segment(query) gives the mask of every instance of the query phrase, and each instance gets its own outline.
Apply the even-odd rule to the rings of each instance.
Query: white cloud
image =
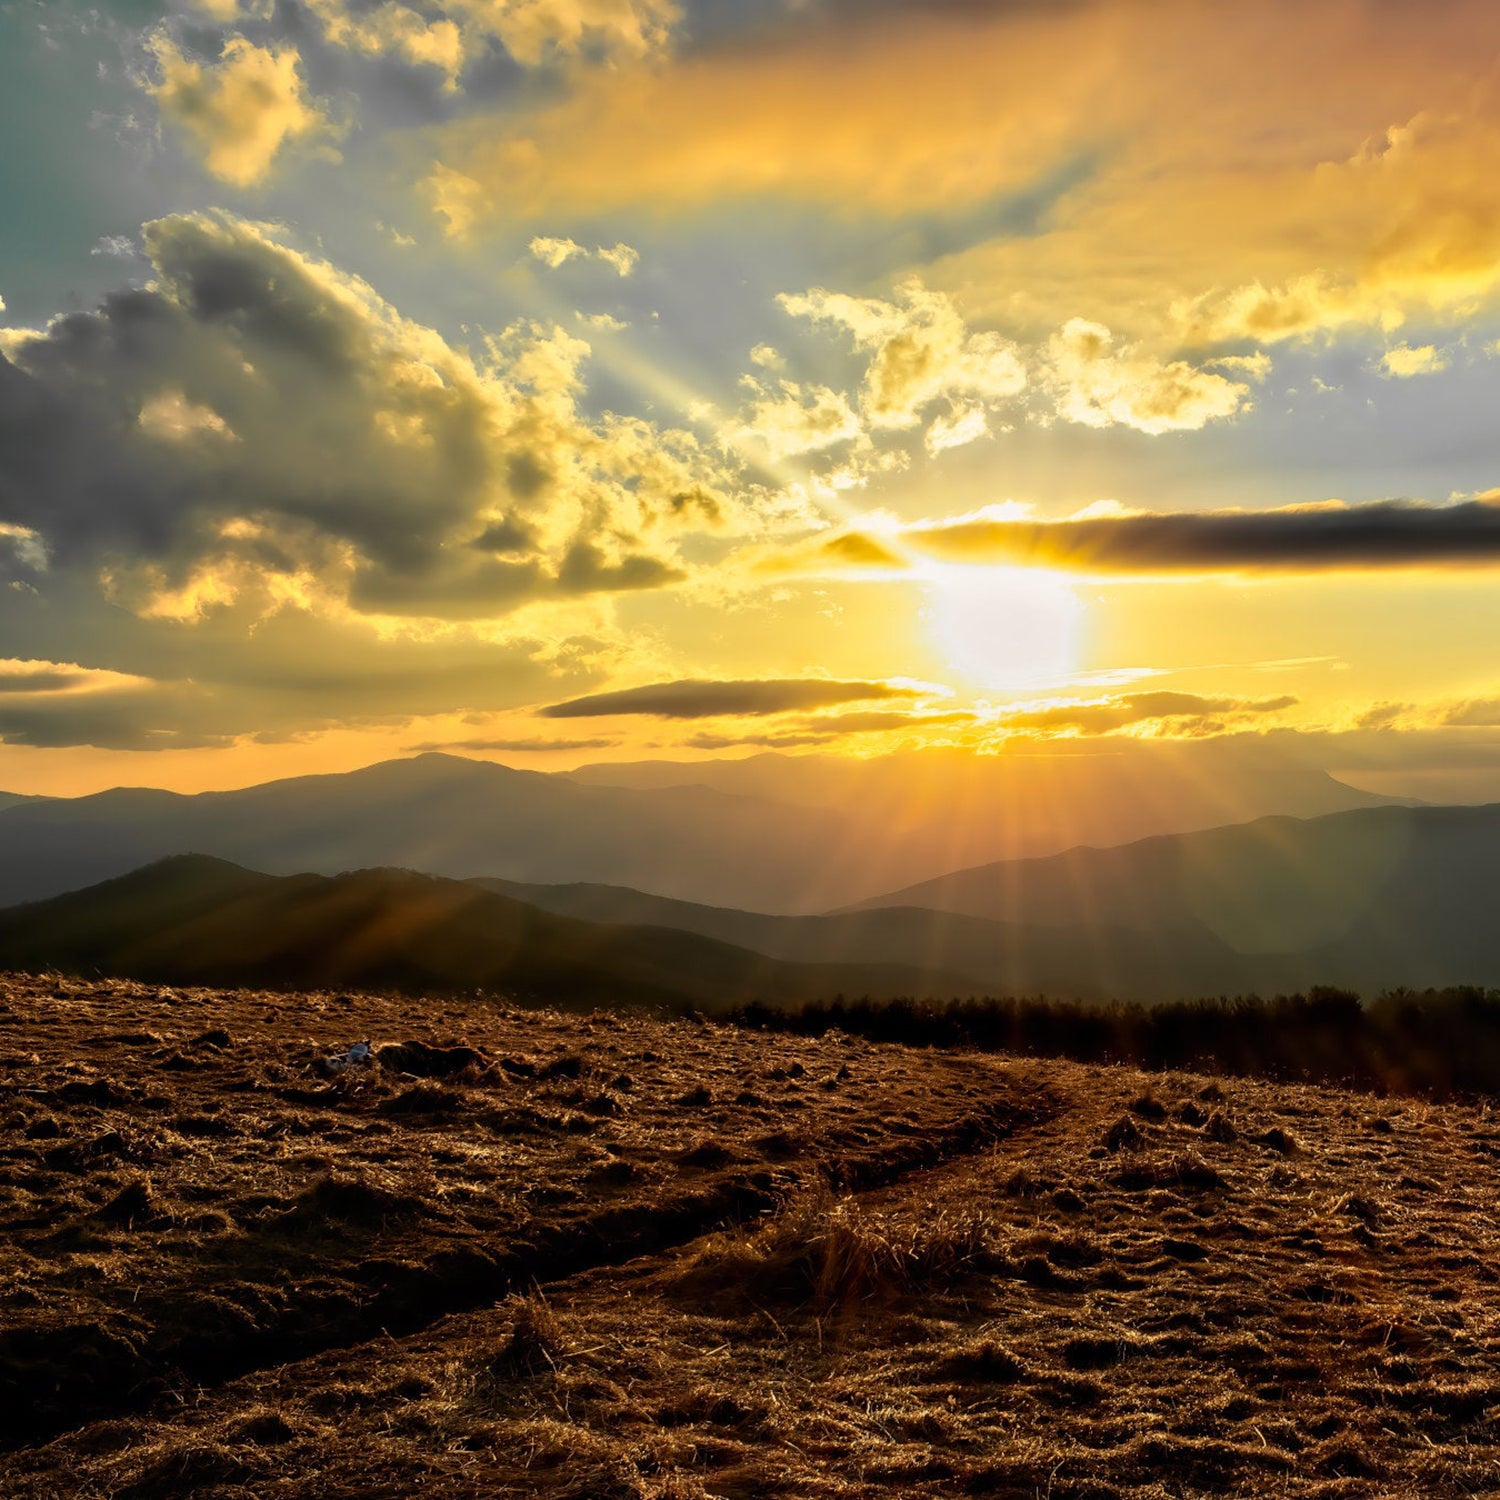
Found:
[[[137,422],[142,431],[161,441],[179,443],[205,437],[237,442],[237,437],[220,415],[208,406],[189,401],[181,390],[166,390],[147,399],[140,407]]]

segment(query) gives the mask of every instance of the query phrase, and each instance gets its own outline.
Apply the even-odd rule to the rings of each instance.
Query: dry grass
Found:
[[[430,1046],[473,1046],[490,1062],[461,1080],[370,1079],[336,1105],[285,1099],[267,1090],[310,1086],[284,1053],[288,1014],[262,1027],[263,998],[135,995],[61,997],[12,986],[0,1054],[36,1057],[4,1068],[4,1327],[50,1331],[60,1370],[153,1348],[145,1287],[189,1296],[202,1338],[253,1343],[281,1306],[336,1321],[344,1295],[376,1301],[472,1279],[472,1297],[432,1306],[415,1325],[301,1354],[273,1344],[238,1378],[138,1390],[136,1406],[6,1454],[0,1493],[20,1497],[190,1496],[306,1500],[342,1495],[657,1500],[991,1495],[1018,1500],[1176,1500],[1205,1495],[1393,1499],[1500,1494],[1500,1243],[1491,1221],[1500,1180],[1500,1121],[1485,1108],[1378,1100],[1330,1090],[1136,1072],[763,1038],[689,1025],[466,1012],[430,1017]],[[320,1025],[409,1040],[377,1002],[316,998],[304,1014]],[[531,1244],[539,1286],[486,1279],[501,1245]],[[452,1088],[462,1105],[433,1112],[381,1108],[419,1086]],[[640,1216],[671,1226],[635,1260],[611,1267]],[[1009,1111],[1010,1133],[983,1135],[964,1123],[992,1106]],[[87,1036],[151,1030],[159,1039],[91,1049]],[[189,1050],[190,1037],[216,1023],[235,1045]],[[165,1067],[173,1055],[213,1057],[204,1068]],[[706,1143],[729,1154],[718,1166],[697,1158]],[[230,1227],[184,1226],[215,1211]]]
[[[858,1199],[836,1197],[825,1189],[804,1195],[782,1211],[751,1227],[709,1236],[695,1249],[676,1282],[681,1300],[715,1306],[767,1303],[815,1306],[820,1312],[851,1311],[867,1303],[889,1304],[903,1297],[995,1267],[995,1224],[987,1213],[937,1211],[929,1218],[869,1211]]]

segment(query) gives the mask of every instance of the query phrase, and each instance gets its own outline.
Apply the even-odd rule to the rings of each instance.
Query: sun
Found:
[[[935,644],[951,668],[979,687],[1002,690],[1024,688],[1065,677],[1078,670],[1085,606],[1074,589],[1062,576],[1041,570],[970,565],[933,565],[924,570],[928,602],[923,614]]]

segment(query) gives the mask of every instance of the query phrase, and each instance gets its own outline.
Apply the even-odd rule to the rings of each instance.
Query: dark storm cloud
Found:
[[[598,717],[616,715],[646,715],[664,718],[691,719],[725,716],[762,716],[851,702],[904,699],[920,696],[915,688],[878,681],[847,681],[816,679],[714,681],[694,680],[657,684],[578,698],[537,710],[542,716],[552,718]]]
[[[1242,511],[1123,514],[1044,522],[978,519],[913,528],[904,534],[908,546],[927,555],[953,560],[990,561],[1102,573],[1250,571],[1282,572],[1381,569],[1438,565],[1493,564],[1500,561],[1500,500],[1487,496],[1443,507],[1400,501]]]

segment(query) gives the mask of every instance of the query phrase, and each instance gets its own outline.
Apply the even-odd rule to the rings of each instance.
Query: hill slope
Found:
[[[597,1021],[477,1003],[196,991],[0,978],[0,1068],[12,1088],[0,1124],[8,1191],[0,1197],[0,1494],[8,1500],[128,1500],[526,1495],[554,1500],[957,1500],[1146,1500],[1214,1496],[1384,1500],[1493,1495],[1500,1480],[1500,1309],[1494,1296],[1500,1168],[1493,1108],[1290,1085],[873,1045],[851,1036],[805,1039],[635,1017]],[[435,1083],[380,1065],[326,1086],[309,1064],[355,1037],[468,1048],[481,1061]]]
[[[179,984],[293,985],[305,988],[390,988],[415,993],[483,988],[530,999],[549,997],[567,1005],[643,1000],[718,1009],[755,999],[786,1004],[845,992],[889,996],[918,990],[922,976],[898,966],[853,960],[844,964],[791,964],[692,933],[656,928],[596,924],[555,915],[471,885],[397,870],[367,870],[336,876],[271,877],[202,856],[177,856],[91,888],[0,912],[0,968],[100,972]]]
[[[1123,924],[1024,924],[908,905],[812,916],[783,917],[668,900],[628,889],[585,884],[549,886],[480,879],[471,882],[546,910],[595,922],[650,924],[696,933],[784,960],[802,963],[896,965],[916,978],[908,993],[919,996],[970,994],[1156,999],[1249,988],[1246,966],[1232,950],[1200,926],[1167,932],[1137,931]]]
[[[919,883],[862,905],[864,909],[917,906],[1026,924],[1094,924],[1129,928],[1167,945],[1201,942],[1205,933],[1235,955],[1236,987],[1295,989],[1311,983],[1341,984],[1368,992],[1403,985],[1500,984],[1500,925],[1493,920],[1494,891],[1500,888],[1500,809],[1495,807],[1365,809],[1309,820],[1271,818],[1236,827],[1150,839],[1113,849],[1078,848],[1046,859],[1002,862]]]

